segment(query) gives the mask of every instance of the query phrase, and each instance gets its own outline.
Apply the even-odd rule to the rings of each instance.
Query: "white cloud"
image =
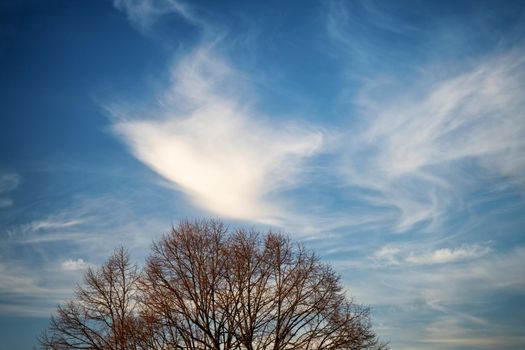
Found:
[[[90,265],[84,261],[84,260],[80,258],[75,260],[71,259],[68,259],[62,262],[61,267],[65,270],[71,271],[87,269],[86,268]]]
[[[182,60],[173,71],[172,86],[162,98],[160,110],[156,118],[119,121],[114,126],[116,131],[136,157],[185,193],[198,205],[215,214],[227,217],[274,223],[286,215],[285,210],[269,197],[279,190],[296,185],[300,178],[305,159],[319,150],[323,140],[322,132],[304,124],[270,121],[260,115],[246,102],[249,98],[237,73],[209,49],[203,47]]]
[[[525,118],[525,61],[522,50],[516,50],[478,61],[463,73],[443,80],[427,79],[411,87],[400,88],[395,94],[386,88],[380,99],[374,98],[374,94],[365,88],[357,101],[364,116],[356,134],[351,130],[348,136],[347,152],[342,172],[348,185],[368,189],[372,194],[361,198],[370,203],[395,208],[399,211],[397,227],[399,231],[405,231],[422,222],[437,224],[446,216],[453,207],[460,208],[464,205],[464,194],[482,184],[487,177],[499,177],[515,186],[525,186]],[[430,67],[426,75],[433,75]]]
[[[404,261],[414,264],[437,264],[454,262],[478,258],[483,256],[491,252],[491,248],[487,246],[472,245],[470,246],[466,246],[454,249],[444,248],[435,250],[435,251],[418,255],[416,254],[412,254],[406,257]]]
[[[402,264],[419,265],[442,264],[476,259],[484,256],[488,254],[492,251],[491,247],[487,245],[474,244],[472,245],[466,245],[456,248],[441,248],[433,250],[418,250],[404,249],[397,246],[387,245],[382,247],[374,253],[372,260],[382,265],[398,265]]]
[[[444,313],[458,314],[455,310],[458,305],[463,306],[471,304],[490,303],[492,298],[500,291],[521,293],[525,292],[525,276],[522,272],[525,261],[525,247],[518,247],[509,251],[489,254],[478,253],[462,258],[461,263],[451,267],[448,263],[436,262],[429,264],[414,264],[404,260],[409,254],[395,254],[396,263],[378,270],[376,265],[363,266],[363,280],[352,283],[352,292],[362,302],[383,305],[387,304],[406,307],[421,299],[426,306]]]

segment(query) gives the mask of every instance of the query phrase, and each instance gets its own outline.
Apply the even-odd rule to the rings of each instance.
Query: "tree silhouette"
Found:
[[[271,232],[264,234],[251,230],[239,229],[232,233],[219,221],[183,222],[154,244],[140,278],[123,250],[118,250],[98,274],[89,269],[85,277],[88,288],[79,288],[76,300],[59,307],[58,316],[52,319],[48,335],[42,338],[42,346],[53,349],[243,349],[250,350],[385,349],[385,345],[379,342],[371,327],[368,308],[355,304],[346,297],[338,275],[327,265],[321,262],[316,255],[282,235]],[[100,289],[100,281],[113,280],[111,271],[119,272],[119,283],[106,282]],[[115,260],[125,262],[110,268]],[[97,310],[85,317],[85,310]],[[108,297],[107,289],[112,291]]]
[[[77,287],[75,294],[76,298],[59,306],[57,311],[57,315],[52,317],[48,331],[43,334],[39,340],[43,349],[113,349],[118,350],[136,348],[137,341],[136,332],[136,310],[138,306],[137,293],[137,283],[139,276],[137,267],[131,263],[127,251],[123,248],[118,248],[99,270],[94,271],[90,267],[85,274],[83,285]]]

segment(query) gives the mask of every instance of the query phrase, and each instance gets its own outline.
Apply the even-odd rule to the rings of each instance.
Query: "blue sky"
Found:
[[[232,227],[240,225],[284,231],[314,250],[340,273],[347,290],[361,303],[372,305],[375,330],[396,349],[524,349],[525,314],[525,114],[525,4],[520,1],[193,1],[161,0],[27,1],[0,3],[0,349],[27,349],[45,326],[57,303],[70,297],[86,266],[98,266],[118,244],[126,245],[137,262],[143,261],[151,244],[181,218],[219,217]]]

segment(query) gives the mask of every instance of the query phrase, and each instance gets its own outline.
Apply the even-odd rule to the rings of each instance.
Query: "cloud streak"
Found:
[[[491,246],[475,244],[473,245],[466,245],[456,248],[441,248],[433,250],[419,251],[409,250],[403,249],[399,247],[387,245],[375,252],[372,259],[381,265],[399,265],[403,264],[414,265],[422,265],[443,264],[470,260],[480,258],[488,254],[492,251]]]

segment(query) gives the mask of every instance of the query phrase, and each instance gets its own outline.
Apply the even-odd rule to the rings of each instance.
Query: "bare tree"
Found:
[[[371,327],[368,308],[357,305],[347,298],[337,274],[313,253],[282,235],[271,232],[264,234],[251,230],[239,229],[231,233],[220,221],[183,222],[152,246],[152,251],[141,274],[130,262],[128,254],[121,247],[97,272],[89,269],[85,276],[84,285],[77,288],[75,299],[58,307],[58,316],[52,318],[50,328],[40,340],[44,349],[98,349],[103,350],[148,349],[227,350],[340,350],[383,349]]]
[[[139,274],[136,266],[131,264],[127,251],[123,248],[118,248],[99,270],[89,268],[84,277],[84,284],[77,287],[74,299],[58,306],[57,315],[52,317],[49,328],[39,339],[43,348],[58,350],[67,349],[120,350],[137,348],[139,334],[135,333],[137,319],[136,315],[137,305],[136,293]]]
[[[352,303],[345,295],[338,277],[330,267],[320,262],[316,255],[281,235],[272,233],[264,234],[241,229],[230,235],[224,225],[216,221],[194,222],[184,222],[153,246],[153,252],[148,260],[143,285],[146,306],[151,313],[159,317],[163,335],[170,347],[176,349],[242,349],[253,350],[266,349],[281,350],[304,349],[373,349],[382,348],[371,328],[369,320],[369,309]]]

